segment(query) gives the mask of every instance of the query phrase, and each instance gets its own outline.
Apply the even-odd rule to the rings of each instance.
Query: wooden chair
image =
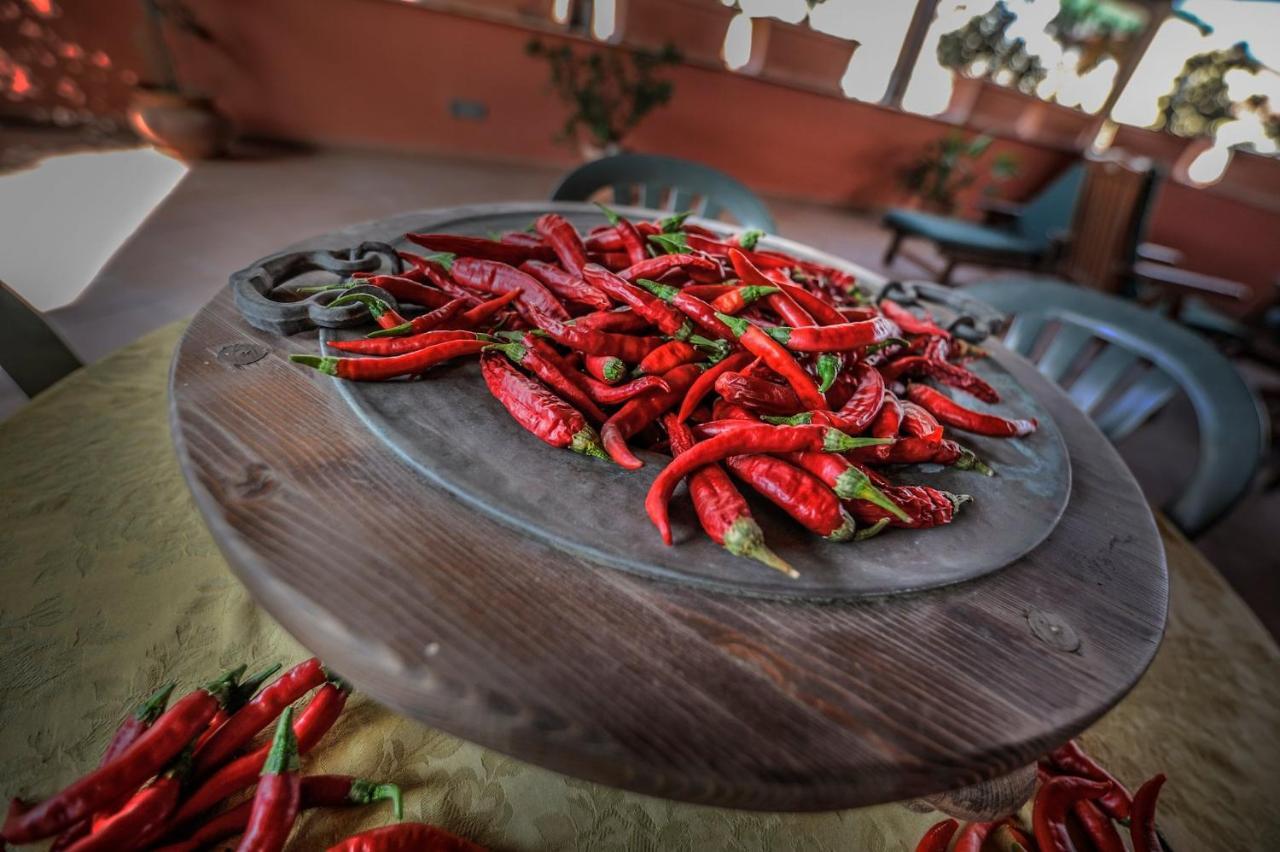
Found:
[[[1161,316],[1134,303],[1093,290],[1050,281],[1013,278],[966,286],[962,291],[1011,316],[1004,343],[1035,361],[1041,373],[1058,383],[1114,443],[1129,435],[1181,390],[1188,396],[1197,416],[1200,443],[1196,468],[1183,493],[1165,510],[1187,535],[1199,534],[1229,510],[1245,493],[1260,463],[1269,431],[1264,411],[1233,365],[1202,338]]]
[[[565,175],[553,192],[551,200],[586,201],[601,189],[612,188],[613,203],[676,211],[692,210],[697,216],[715,219],[724,211],[744,228],[755,228],[771,233],[776,232],[776,225],[766,206],[753,192],[732,177],[699,163],[657,155],[623,154],[588,162]]]
[[[1087,161],[1084,185],[1076,206],[1059,273],[1069,280],[1088,287],[1128,296],[1133,295],[1133,272],[1149,219],[1158,183],[1158,172],[1145,161],[1129,163],[1110,158]]]
[[[37,311],[0,280],[0,358],[0,368],[9,375],[27,397],[32,397],[83,365],[56,333],[50,328]]]

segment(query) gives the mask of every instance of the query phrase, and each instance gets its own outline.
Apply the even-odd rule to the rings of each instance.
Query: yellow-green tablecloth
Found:
[[[45,796],[94,764],[124,710],[169,678],[188,688],[237,663],[296,662],[307,653],[251,601],[225,564],[189,497],[172,451],[167,416],[167,374],[181,324],[166,327],[58,384],[0,427],[0,794]],[[910,850],[925,828],[941,817],[894,805],[809,815],[740,812],[672,803],[604,788],[530,766],[398,717],[357,694],[333,732],[305,762],[307,772],[339,772],[398,782],[406,789],[406,818],[436,823],[500,850]],[[1223,579],[1177,534],[1165,528],[1172,583],[1170,622],[1164,645],[1140,687],[1083,737],[1087,746],[1131,785],[1160,770],[1170,777],[1161,801],[1161,829],[1178,852],[1280,848],[1280,674],[1280,651]],[[301,821],[290,848],[322,849],[343,835],[390,819],[384,808],[308,813]]]

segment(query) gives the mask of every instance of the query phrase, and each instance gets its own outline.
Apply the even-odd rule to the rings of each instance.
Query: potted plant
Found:
[[[980,175],[977,163],[993,142],[992,137],[983,134],[966,141],[960,133],[951,133],[929,144],[919,159],[901,174],[901,183],[915,205],[926,211],[949,215],[955,212],[959,193],[976,182]],[[994,184],[1012,177],[1017,171],[1016,160],[1011,154],[1003,153],[994,157],[987,172],[991,184],[984,191],[990,191]]]
[[[127,115],[130,126],[145,140],[157,148],[183,159],[204,159],[225,154],[231,138],[231,123],[217,111],[211,98],[187,91],[180,85],[164,33],[166,20],[198,40],[212,43],[213,37],[178,0],[142,0],[152,81],[139,85],[133,93]]]
[[[672,96],[673,86],[669,81],[659,78],[657,72],[662,66],[678,63],[681,59],[679,52],[670,44],[657,52],[616,48],[576,51],[567,44],[547,45],[536,39],[527,45],[528,54],[545,58],[549,64],[551,87],[571,110],[559,135],[564,140],[577,142],[585,158],[590,159],[620,152],[625,135],[654,109],[668,102]]]

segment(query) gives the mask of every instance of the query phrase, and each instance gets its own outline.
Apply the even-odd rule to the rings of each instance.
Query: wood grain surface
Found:
[[[752,599],[648,580],[598,565],[500,525],[432,485],[363,426],[328,377],[287,363],[290,352],[315,352],[315,331],[281,339],[247,327],[223,291],[192,322],[174,360],[171,426],[179,457],[202,512],[235,571],[264,606],[297,638],[368,693],[394,709],[464,738],[561,772],[658,796],[734,807],[781,810],[832,809],[936,793],[1011,772],[1085,727],[1125,695],[1152,659],[1166,621],[1168,587],[1162,547],[1146,501],[1114,449],[1063,394],[1041,398],[1066,437],[1074,475],[1071,500],[1057,527],[1039,548],[995,574],[946,589],[838,604]],[[433,214],[421,213],[346,229],[305,244],[337,247],[396,235]],[[1030,381],[1033,367],[1015,360],[1008,368]],[[235,353],[266,351],[251,362]],[[547,205],[521,205],[531,215]]]

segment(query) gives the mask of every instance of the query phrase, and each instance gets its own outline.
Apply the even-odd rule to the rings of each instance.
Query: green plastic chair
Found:
[[[552,194],[552,200],[587,201],[600,189],[611,188],[613,203],[676,211],[691,210],[698,216],[715,220],[724,211],[744,228],[755,228],[771,233],[776,233],[776,225],[766,206],[751,190],[730,176],[699,163],[659,155],[621,154],[600,159],[584,164],[564,176]]]
[[[5,284],[0,280],[0,346],[0,368],[9,375],[28,398],[33,397],[82,365],[66,344],[48,325],[36,310]]]
[[[1201,533],[1224,514],[1244,495],[1261,461],[1269,432],[1263,407],[1232,364],[1200,336],[1136,304],[1100,292],[1046,280],[1009,278],[968,285],[961,291],[1012,317],[1003,342],[1035,362],[1040,372],[1063,388],[1114,443],[1128,436],[1172,398],[1180,388],[1190,400],[1197,417],[1200,446],[1196,467],[1183,493],[1164,510],[1189,537]]]
[[[894,233],[883,259],[885,267],[892,263],[904,237],[918,237],[931,240],[948,260],[940,283],[948,283],[953,268],[960,262],[998,266],[1002,265],[1029,268],[1040,268],[1052,262],[1061,239],[1069,233],[1076,204],[1085,174],[1084,163],[1076,163],[1063,172],[1034,198],[1021,207],[1010,227],[997,227],[946,216],[895,207],[885,213],[882,224]]]

